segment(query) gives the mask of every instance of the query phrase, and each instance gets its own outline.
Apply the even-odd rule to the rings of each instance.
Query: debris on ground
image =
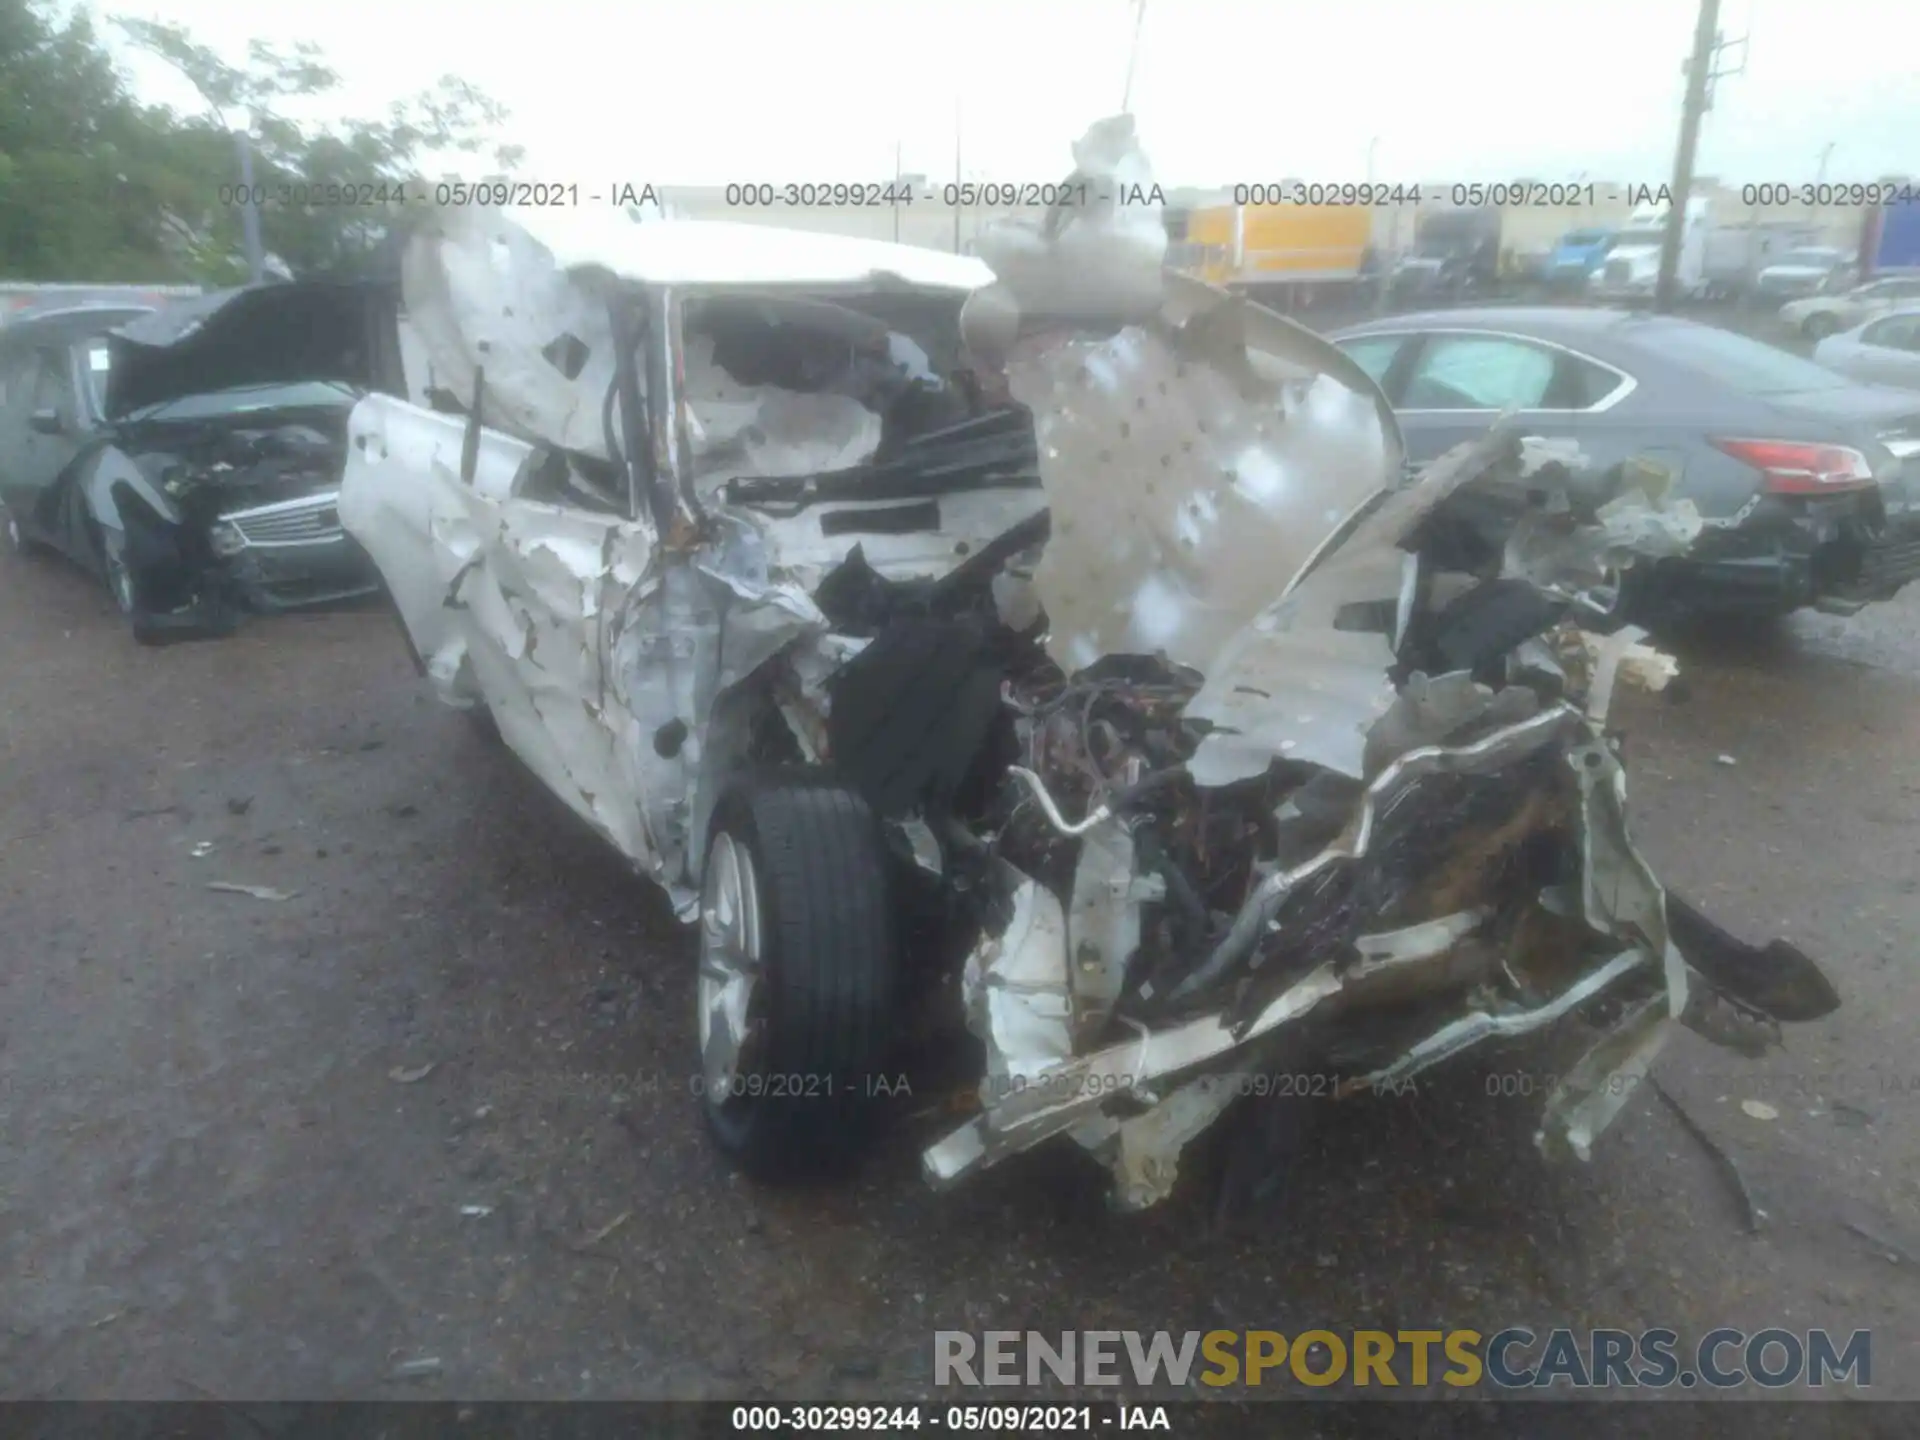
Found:
[[[298,891],[284,891],[273,887],[233,882],[216,881],[207,883],[205,888],[210,891],[240,894],[268,902],[283,902],[296,897]]]
[[[393,1067],[388,1073],[390,1080],[402,1084],[413,1084],[425,1079],[437,1068],[437,1062],[429,1062],[417,1067]]]
[[[1755,1099],[1746,1099],[1741,1102],[1740,1108],[1745,1114],[1754,1119],[1764,1121],[1772,1121],[1778,1119],[1780,1113],[1776,1107],[1767,1102]]]
[[[1713,1139],[1685,1107],[1658,1080],[1650,1079],[1653,1090],[1690,1135],[1708,1152],[1734,1195],[1741,1208],[1743,1227],[1749,1234],[1757,1233],[1768,1216],[1755,1199],[1738,1164],[1730,1153]]]

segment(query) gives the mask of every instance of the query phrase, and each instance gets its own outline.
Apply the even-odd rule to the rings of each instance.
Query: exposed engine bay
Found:
[[[1590,1031],[1584,1057],[1545,1100],[1541,1146],[1585,1157],[1678,1022],[1745,1049],[1839,1003],[1815,964],[1790,946],[1748,947],[1665,891],[1628,835],[1623,762],[1607,719],[1618,686],[1668,684],[1674,663],[1610,620],[1627,569],[1688,550],[1702,524],[1653,463],[1591,473],[1577,452],[1497,429],[1402,481],[1397,427],[1376,387],[1335,348],[1273,314],[1162,270],[1166,237],[1155,209],[1107,202],[983,238],[986,273],[924,276],[958,308],[958,348],[917,342],[849,298],[824,301],[723,294],[725,275],[681,271],[670,224],[587,253],[472,211],[444,211],[409,246],[408,306],[469,412],[465,421],[373,397],[356,409],[342,510],[392,589],[423,669],[452,704],[481,708],[529,768],[703,925],[700,1036],[710,1095],[805,1052],[848,1074],[870,1073],[901,1040],[898,991],[923,990],[957,1005],[984,1051],[978,1113],[925,1150],[925,1171],[939,1185],[1063,1134],[1109,1165],[1122,1206],[1147,1206],[1170,1192],[1182,1147],[1224,1113],[1244,1076],[1304,1047],[1359,1092],[1398,1084],[1468,1049],[1570,1021]],[[1125,117],[1096,126],[1075,148],[1076,176],[1111,194],[1151,174]],[[844,989],[860,1012],[801,1045],[789,998]],[[854,1127],[791,1104],[766,1121],[824,1140]],[[913,278],[852,256],[846,282],[896,296]],[[609,272],[636,287],[644,328],[606,304]],[[791,988],[799,932],[821,935],[813,981]],[[747,1149],[750,1118],[710,1110],[723,1146]],[[799,246],[793,282],[818,286],[831,267]],[[885,865],[862,859],[864,815],[884,837]]]
[[[96,502],[108,535],[110,577],[143,638],[225,632],[246,612],[345,598],[375,589],[370,569],[339,526],[335,498],[344,461],[348,415],[359,396],[380,383],[402,386],[393,304],[380,287],[315,283],[262,285],[203,297],[136,320],[111,335],[105,405],[119,462],[103,470],[105,502]]]

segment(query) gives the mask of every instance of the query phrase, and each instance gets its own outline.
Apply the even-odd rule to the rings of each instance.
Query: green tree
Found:
[[[453,76],[373,118],[318,125],[296,122],[283,113],[286,99],[328,95],[340,79],[315,45],[251,43],[244,63],[232,63],[173,23],[116,19],[130,42],[178,69],[206,103],[192,114],[143,104],[133,95],[85,11],[56,22],[43,0],[0,0],[0,278],[26,279],[238,282],[245,279],[239,208],[220,199],[239,177],[233,127],[252,125],[255,180],[271,193],[279,186],[376,187],[409,180],[456,155],[488,157],[492,170],[509,171],[519,163],[519,149],[492,142],[507,112],[485,94]],[[291,207],[269,202],[261,213],[265,247],[299,274],[355,272],[373,260],[392,216],[380,206],[326,204]]]

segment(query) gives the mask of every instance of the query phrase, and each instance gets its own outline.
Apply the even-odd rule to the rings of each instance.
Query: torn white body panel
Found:
[[[990,281],[992,273],[977,259],[901,245],[724,222],[636,221],[610,207],[535,207],[507,211],[477,205],[426,209],[413,223],[401,263],[408,314],[439,380],[463,400],[472,395],[476,370],[485,369],[482,409],[488,424],[580,454],[608,460],[603,406],[616,371],[606,300],[618,284],[729,290],[764,288],[810,292],[857,291],[890,284],[963,294]]]
[[[620,850],[653,869],[659,854],[647,837],[623,760],[623,685],[601,665],[615,620],[648,570],[654,546],[644,525],[512,495],[513,476],[524,474],[529,447],[496,432],[483,432],[473,486],[458,475],[462,423],[379,395],[362,400],[351,418],[352,448],[340,500],[343,525],[370,551],[387,582],[428,674],[448,700],[487,705],[504,740],[542,781]]]

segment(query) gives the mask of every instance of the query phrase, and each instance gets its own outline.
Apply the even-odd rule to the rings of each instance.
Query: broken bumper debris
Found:
[[[376,397],[357,408],[341,515],[381,568],[423,667],[453,704],[485,704],[522,760],[694,916],[710,818],[729,778],[764,762],[829,769],[885,823],[921,935],[916,977],[957,998],[985,1053],[977,1113],[925,1150],[925,1172],[941,1186],[1062,1135],[1110,1166],[1121,1206],[1148,1206],[1170,1193],[1184,1146],[1219,1120],[1262,1067],[1300,1064],[1352,1077],[1341,1097],[1396,1087],[1460,1055],[1561,1026],[1579,1029],[1583,1053],[1543,1105],[1540,1146],[1585,1158],[1678,1022],[1747,1049],[1838,1004],[1814,963],[1788,946],[1748,947],[1666,892],[1632,841],[1611,708],[1621,686],[1664,687],[1674,663],[1610,621],[1631,568],[1688,552],[1703,528],[1655,464],[1590,471],[1580,455],[1498,428],[1404,480],[1398,430],[1378,387],[1335,347],[1278,316],[1162,270],[1166,236],[1151,205],[1094,203],[982,237],[987,273],[905,275],[913,257],[813,256],[808,282],[949,303],[962,344],[937,361],[872,315],[765,298],[777,275],[742,269],[743,304],[666,230],[582,253],[459,212],[437,218],[409,250],[408,307],[443,373],[481,410],[463,421]],[[1094,126],[1073,157],[1093,194],[1152,193],[1129,118]],[[618,359],[633,313],[647,315],[645,373]]]
[[[966,1004],[989,1057],[977,1115],[926,1149],[924,1170],[940,1186],[1062,1134],[1108,1163],[1122,1207],[1150,1205],[1170,1192],[1182,1147],[1226,1110],[1250,1071],[1306,1051],[1345,1076],[1344,1095],[1394,1088],[1462,1053],[1570,1021],[1585,1022],[1587,1049],[1545,1101],[1537,1141],[1585,1159],[1678,1022],[1732,1010],[1749,1036],[1838,1003],[1812,963],[1796,952],[1783,991],[1768,997],[1758,967],[1732,962],[1703,975],[1669,929],[1669,900],[1627,830],[1625,773],[1606,721],[1619,683],[1663,688],[1675,668],[1633,629],[1601,634],[1625,569],[1686,551],[1702,529],[1690,506],[1667,504],[1658,472],[1626,465],[1605,476],[1503,429],[1443,457],[1402,487],[1384,487],[1392,426],[1374,423],[1376,393],[1344,372],[1290,378],[1274,360],[1303,346],[1250,307],[1170,290],[1157,315],[1139,314],[1123,216],[1075,215],[1060,234],[983,243],[982,254],[1018,253],[1021,265],[971,307],[1004,356],[1015,395],[1034,408],[1054,533],[1036,575],[1051,662],[1008,690],[1025,759],[1006,783],[994,874],[1012,918],[977,944],[966,967]],[[1072,252],[1082,301],[1075,329],[1059,326],[1033,276],[1048,249]],[[1089,315],[1104,225],[1115,248],[1114,312]]]

